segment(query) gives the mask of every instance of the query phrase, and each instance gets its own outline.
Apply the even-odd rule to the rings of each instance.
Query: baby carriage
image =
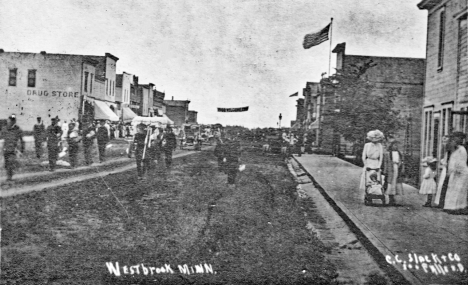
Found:
[[[365,175],[365,193],[364,204],[367,206],[385,206],[386,197],[385,196],[386,183],[385,182],[385,177],[381,173],[380,169],[375,169],[367,168]]]

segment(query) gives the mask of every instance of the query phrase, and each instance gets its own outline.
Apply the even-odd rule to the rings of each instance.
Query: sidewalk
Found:
[[[408,185],[404,185],[405,195],[398,201],[401,207],[375,207],[365,206],[363,201],[364,193],[360,193],[359,188],[360,176],[363,169],[334,157],[318,155],[304,155],[295,158],[312,177],[322,190],[327,199],[334,205],[336,210],[349,219],[348,222],[360,232],[378,251],[377,256],[378,262],[388,267],[392,265],[391,271],[395,269],[412,284],[462,284],[462,269],[465,275],[468,265],[468,216],[449,215],[440,209],[422,207],[425,201],[425,196],[418,194],[418,190]]]
[[[34,179],[35,177],[42,178],[49,176],[54,176],[58,173],[68,173],[67,177],[63,177],[56,179],[51,179],[47,182],[42,182],[34,184],[18,185],[14,185],[10,188],[0,190],[0,197],[5,197],[28,193],[34,191],[39,191],[47,188],[54,187],[94,178],[107,176],[107,175],[131,170],[136,168],[135,158],[118,158],[116,159],[110,160],[100,164],[96,163],[90,166],[85,166],[72,169],[60,169],[54,172],[39,172],[18,174],[14,176],[14,180],[29,179]],[[173,159],[197,153],[199,151],[187,150],[188,149],[181,150],[177,149],[173,154]],[[110,169],[108,167],[114,165],[123,164],[123,166],[119,166]],[[210,149],[210,146],[206,146],[201,149],[206,150]],[[99,169],[99,168],[108,166],[106,170]],[[0,181],[5,181],[3,177]],[[89,171],[96,170],[93,172]]]

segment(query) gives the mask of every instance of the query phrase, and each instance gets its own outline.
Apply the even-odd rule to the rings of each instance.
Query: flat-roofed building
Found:
[[[166,112],[165,114],[173,121],[175,125],[180,127],[184,124],[188,123],[188,119],[189,119],[188,115],[189,109],[188,111],[190,101],[188,100],[174,100],[172,96],[172,100],[164,100],[164,104],[166,107]]]
[[[31,130],[38,116],[43,118],[46,124],[50,122],[49,118],[58,116],[63,121],[69,121],[74,118],[82,119],[87,100],[92,115],[100,112],[95,112],[95,106],[93,100],[105,101],[106,99],[100,88],[100,83],[104,78],[104,82],[111,80],[113,73],[109,69],[112,65],[115,71],[115,65],[118,58],[108,53],[104,56],[96,56],[61,54],[10,52],[0,51],[0,86],[3,90],[0,95],[0,114],[6,117],[12,113],[17,114],[17,124],[25,130]],[[110,105],[106,105],[108,109]]]

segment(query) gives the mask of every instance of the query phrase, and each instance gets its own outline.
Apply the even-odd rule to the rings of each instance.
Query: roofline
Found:
[[[109,57],[114,60],[117,61],[119,60],[119,58],[109,53],[105,53],[105,56],[108,57]]]
[[[109,53],[105,53],[105,55],[104,56],[100,55],[95,55],[77,54],[59,53],[45,53],[37,52],[39,53],[31,52],[11,52],[5,51],[2,53],[7,53],[26,54],[34,54],[53,55],[72,56],[79,56],[98,57],[109,57],[117,61],[119,60],[119,58]]]
[[[442,2],[441,0],[424,0],[417,4],[417,7],[422,10],[428,10],[433,8]],[[438,3],[433,3],[436,2]]]
[[[88,63],[94,66],[98,65],[99,63],[99,61],[98,61],[86,56],[85,57],[84,55],[83,62]]]
[[[346,54],[346,57],[352,56],[355,57],[364,57],[381,58],[399,59],[407,59],[422,60],[426,60],[426,58],[407,57],[397,57],[385,56],[381,56],[363,55],[356,55]]]

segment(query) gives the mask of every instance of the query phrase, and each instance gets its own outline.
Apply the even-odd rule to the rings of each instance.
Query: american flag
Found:
[[[331,24],[331,23],[324,28],[319,31],[314,33],[306,34],[304,38],[303,45],[304,49],[307,49],[320,44],[321,43],[328,40],[329,38],[329,32]]]

